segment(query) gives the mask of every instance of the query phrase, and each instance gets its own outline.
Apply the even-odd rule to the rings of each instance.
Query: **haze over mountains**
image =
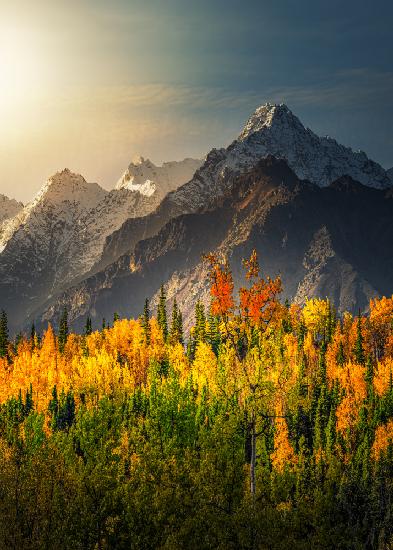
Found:
[[[139,315],[145,297],[154,297],[161,283],[166,283],[169,300],[176,294],[187,319],[191,317],[190,302],[198,298],[208,302],[205,269],[201,261],[201,254],[211,251],[226,255],[235,265],[254,248],[259,252],[263,268],[271,275],[282,274],[285,295],[301,302],[307,296],[328,295],[341,311],[366,307],[370,296],[393,293],[393,230],[391,226],[393,211],[392,171],[386,171],[362,152],[355,152],[326,137],[321,138],[305,127],[286,106],[266,104],[255,111],[236,140],[225,149],[213,149],[203,161],[192,159],[166,163],[161,168],[141,158],[129,166],[113,190],[108,192],[66,169],[50,178],[32,203],[23,208],[9,201],[0,204],[0,230],[0,305],[8,312],[13,330],[33,320],[56,322],[60,310],[65,304],[76,327],[80,327],[88,313],[98,325],[103,317],[111,318],[115,310],[123,316]],[[235,283],[241,275],[235,270]]]

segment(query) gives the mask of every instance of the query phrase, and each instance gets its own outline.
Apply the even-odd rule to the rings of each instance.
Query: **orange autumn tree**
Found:
[[[242,286],[239,290],[239,300],[236,304],[234,297],[234,284],[231,270],[227,261],[220,262],[215,254],[209,254],[205,258],[209,266],[209,274],[211,285],[211,309],[213,314],[219,316],[222,321],[224,341],[229,345],[235,353],[233,370],[240,374],[239,379],[243,391],[239,395],[246,408],[246,412],[249,418],[248,425],[248,434],[251,442],[250,463],[250,493],[254,500],[256,493],[256,467],[257,463],[256,450],[257,437],[263,435],[263,431],[258,432],[257,425],[260,418],[269,417],[275,418],[276,414],[269,414],[268,405],[270,401],[266,396],[272,394],[272,383],[268,376],[270,364],[262,358],[261,342],[283,309],[278,299],[281,289],[281,281],[279,277],[275,279],[261,277],[257,253],[253,250],[249,259],[243,261],[247,286]]]
[[[280,309],[278,298],[282,290],[280,277],[273,279],[269,277],[263,278],[260,274],[260,268],[256,251],[252,250],[249,260],[243,260],[243,264],[246,270],[245,278],[248,286],[239,288],[239,304],[235,305],[234,292],[234,284],[231,270],[227,261],[220,262],[217,256],[212,253],[204,257],[209,266],[209,277],[211,284],[211,310],[213,314],[218,316],[224,321],[225,327],[230,337],[230,321],[237,317],[236,321],[244,328],[252,327],[262,331],[266,330]]]
[[[249,288],[242,287],[239,292],[240,296],[240,308],[242,317],[252,325],[261,328],[266,328],[272,320],[278,309],[278,303],[277,298],[282,289],[280,276],[273,280],[269,276],[265,279],[260,276],[260,268],[256,251],[254,249],[249,260],[244,260],[243,264],[246,269],[246,279],[250,284]]]

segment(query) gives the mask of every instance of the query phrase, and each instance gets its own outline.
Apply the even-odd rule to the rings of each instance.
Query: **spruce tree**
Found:
[[[219,322],[218,317],[209,312],[207,323],[208,327],[206,335],[206,340],[212,349],[215,354],[218,355],[219,347],[220,343]]]
[[[145,301],[143,313],[141,317],[141,325],[143,329],[146,342],[148,345],[150,342],[151,333],[150,324],[150,314],[149,301],[146,297]]]
[[[183,344],[183,332],[182,319],[182,315],[177,305],[176,297],[174,300],[172,312],[172,318],[170,334],[170,340],[172,344],[180,343]]]
[[[330,454],[334,453],[334,449],[336,438],[336,417],[335,408],[331,407],[328,421],[325,432],[326,446],[326,451]]]
[[[84,334],[85,336],[89,336],[92,332],[92,321],[90,316],[87,316],[84,330]]]
[[[338,365],[343,366],[345,362],[344,348],[342,343],[340,340],[336,360]]]
[[[167,314],[166,309],[166,295],[163,283],[160,288],[160,294],[158,307],[157,312],[157,318],[158,324],[162,332],[165,341],[167,340],[168,334]]]
[[[204,305],[198,300],[195,307],[195,318],[196,322],[195,326],[194,337],[195,343],[204,342],[206,338],[206,319]]]
[[[0,316],[0,357],[7,357],[8,355],[8,347],[9,343],[8,336],[9,335],[8,330],[8,323],[6,311],[2,310]]]
[[[30,336],[30,340],[32,351],[35,347],[36,331],[34,321],[31,326]]]
[[[60,320],[59,329],[58,339],[59,349],[60,353],[63,353],[68,336],[68,314],[67,309],[65,306]]]
[[[360,311],[359,313],[357,325],[357,336],[353,351],[356,363],[363,365],[365,364],[365,357],[363,343],[363,337],[361,329],[361,320]]]
[[[206,341],[206,319],[204,307],[202,303],[198,300],[195,306],[195,323],[190,342],[189,341],[188,347],[187,354],[190,360],[194,360],[196,350],[198,343]]]

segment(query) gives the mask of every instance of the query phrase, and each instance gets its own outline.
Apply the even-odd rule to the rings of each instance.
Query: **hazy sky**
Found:
[[[393,165],[393,1],[386,1],[226,0],[0,0],[0,192],[27,202],[38,190],[47,177],[58,170],[67,167],[108,188],[112,187],[131,159],[139,153],[155,162],[203,155],[212,147],[226,145],[237,135],[247,117],[258,105],[267,101],[285,102],[305,124],[320,134],[332,136],[355,149],[362,149],[387,168]]]

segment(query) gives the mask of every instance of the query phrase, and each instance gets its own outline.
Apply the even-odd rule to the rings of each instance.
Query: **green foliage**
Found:
[[[63,353],[66,342],[67,342],[69,330],[68,327],[68,313],[67,308],[64,308],[60,319],[59,327],[58,340],[59,350],[62,354]]]
[[[147,343],[150,343],[151,332],[150,325],[150,314],[149,301],[147,298],[145,301],[143,313],[141,317],[141,324],[144,332],[145,338]]]
[[[84,335],[87,336],[91,334],[92,332],[92,321],[90,316],[87,316],[85,325],[84,330]]]
[[[159,326],[161,330],[165,341],[167,340],[168,336],[168,325],[167,321],[166,302],[166,294],[163,283],[160,288],[160,292],[159,301],[157,312],[157,321]]]
[[[172,319],[170,333],[170,341],[172,345],[179,343],[183,344],[183,323],[182,314],[177,305],[176,297],[174,300],[172,312]]]
[[[8,338],[9,334],[8,333],[8,326],[7,315],[6,313],[3,309],[0,314],[0,357],[7,357],[8,355],[8,347],[9,343]]]

